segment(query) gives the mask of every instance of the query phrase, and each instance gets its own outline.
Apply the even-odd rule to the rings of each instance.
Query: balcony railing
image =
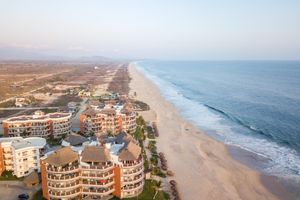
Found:
[[[47,172],[52,173],[69,173],[76,172],[80,170],[79,166],[73,166],[71,167],[59,168],[47,167]]]
[[[141,189],[144,185],[144,182],[140,182],[142,183],[138,183],[131,186],[127,185],[122,188],[123,191],[130,191],[137,190]]]
[[[142,173],[144,169],[143,166],[140,167],[134,170],[123,171],[123,175],[126,176],[131,176],[136,175]]]
[[[80,192],[80,189],[75,189],[75,190],[64,192],[65,191],[57,192],[50,190],[49,193],[50,197],[57,198],[65,198],[69,197],[69,198],[77,196]]]
[[[135,178],[130,178],[124,179],[124,184],[132,184],[142,181],[144,178],[144,174],[140,174],[140,175],[133,177]]]
[[[100,189],[83,188],[82,192],[86,194],[91,193],[95,195],[107,195],[111,194],[114,190],[114,187],[111,187],[107,189],[98,188]]]
[[[144,163],[143,159],[139,159],[139,160],[133,163],[123,163],[123,167],[125,168],[129,168],[136,167],[143,165]]]
[[[85,178],[106,178],[113,177],[114,175],[114,174],[111,170],[111,172],[100,174],[94,174],[86,173],[82,173],[82,177]]]
[[[48,175],[48,179],[54,181],[62,181],[69,180],[78,179],[81,177],[78,175],[68,175],[60,176]]]

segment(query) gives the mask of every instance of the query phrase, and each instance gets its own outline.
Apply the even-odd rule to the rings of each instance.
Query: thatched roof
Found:
[[[97,114],[98,112],[94,109],[90,107],[88,107],[82,114],[89,116],[93,116]]]
[[[55,166],[57,167],[62,166],[64,166],[75,161],[78,161],[79,158],[78,153],[72,150],[71,147],[65,147],[56,151],[50,155],[44,160],[45,162]]]
[[[132,141],[130,141],[126,147],[122,149],[122,150],[119,155],[119,157],[121,160],[125,160],[130,161],[137,160],[139,157],[141,153],[141,147],[136,144]]]
[[[110,155],[109,151],[105,147],[99,146],[86,146],[82,153],[82,159],[80,159],[84,162],[106,162],[110,160]]]
[[[104,109],[100,111],[102,114],[116,114],[116,111],[113,109]]]
[[[78,134],[74,133],[71,134],[64,139],[66,142],[70,143],[71,147],[72,146],[82,145],[84,142],[88,141],[88,139]]]

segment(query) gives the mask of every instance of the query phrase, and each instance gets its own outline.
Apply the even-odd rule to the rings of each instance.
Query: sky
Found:
[[[252,59],[300,60],[300,0],[294,0],[22,0],[0,0],[0,57],[20,57],[32,54],[39,56],[66,56],[70,57],[87,56],[100,56],[135,59],[172,59],[189,60]]]

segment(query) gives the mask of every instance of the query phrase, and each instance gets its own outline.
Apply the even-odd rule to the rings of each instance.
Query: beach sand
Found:
[[[261,200],[279,199],[263,185],[260,173],[236,161],[229,155],[228,150],[224,144],[213,139],[181,117],[175,107],[161,96],[158,88],[149,80],[136,70],[132,62],[129,66],[129,72],[132,79],[130,83],[130,94],[137,93],[136,98],[147,103],[155,114],[151,114],[147,113],[147,119],[150,120],[151,116],[157,123],[160,134],[157,143],[159,152],[164,152],[168,161],[169,168],[175,173],[174,177],[179,185],[179,191],[183,199],[190,200]]]

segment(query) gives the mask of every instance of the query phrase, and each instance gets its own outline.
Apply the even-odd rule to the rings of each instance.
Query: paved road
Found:
[[[18,195],[24,193],[26,193],[30,195],[30,197],[39,189],[37,188],[27,188],[22,181],[0,181],[0,199],[3,200],[18,200]]]
[[[72,126],[72,130],[75,131],[79,130],[80,128],[80,115],[86,108],[86,103],[88,99],[86,98],[80,103],[79,110],[76,114],[71,120]]]

